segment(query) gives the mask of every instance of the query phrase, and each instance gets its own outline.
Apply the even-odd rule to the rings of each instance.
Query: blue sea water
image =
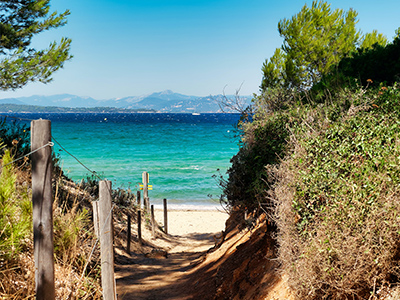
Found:
[[[221,193],[216,181],[212,176],[219,170],[224,175],[230,164],[230,159],[238,150],[238,140],[235,136],[234,127],[240,116],[236,114],[203,114],[199,115],[185,114],[150,113],[134,114],[85,114],[19,114],[28,119],[50,119],[52,123],[52,136],[69,152],[79,159],[83,164],[103,177],[112,181],[113,187],[121,187],[137,190],[142,179],[142,172],[147,171],[150,177],[150,184],[154,189],[148,192],[152,203],[160,205],[163,198],[167,198],[170,204],[182,207],[186,205],[209,206],[218,204],[217,198]],[[63,169],[71,179],[78,181],[89,175],[88,171],[55,143],[54,150],[60,156]]]

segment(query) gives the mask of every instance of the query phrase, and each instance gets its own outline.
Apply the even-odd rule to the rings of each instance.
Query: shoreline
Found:
[[[217,210],[202,210],[168,209],[168,234],[183,236],[197,234],[214,234],[225,230],[225,223],[229,216],[228,212]],[[155,209],[154,212],[156,221],[160,226],[164,226],[163,222],[164,218],[164,211],[161,209]]]
[[[220,205],[211,205],[203,204],[205,205],[191,204],[171,204],[167,203],[167,210],[170,211],[201,211],[205,212],[212,211],[217,211],[226,212],[226,210]],[[159,210],[164,211],[163,204],[152,204],[154,205],[154,209],[155,211]]]

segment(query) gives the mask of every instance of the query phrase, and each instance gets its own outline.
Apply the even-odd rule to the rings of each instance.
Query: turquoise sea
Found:
[[[236,114],[170,114],[145,113],[137,114],[23,114],[23,118],[34,119],[42,118],[52,120],[52,135],[66,150],[72,154],[91,170],[112,182],[113,187],[121,187],[136,190],[141,182],[143,172],[148,171],[150,178],[150,184],[154,188],[149,193],[150,200],[157,206],[161,204],[163,198],[167,198],[170,205],[179,207],[190,206],[197,206],[208,207],[218,205],[218,198],[221,192],[213,176],[219,168],[221,174],[225,174],[227,169],[230,165],[230,159],[238,150],[238,140],[235,136],[234,125],[240,117]],[[71,156],[55,144],[54,149],[61,159],[61,164],[66,174],[76,182],[91,174]]]

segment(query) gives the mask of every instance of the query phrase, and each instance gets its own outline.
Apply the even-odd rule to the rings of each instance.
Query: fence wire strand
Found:
[[[2,166],[4,167],[8,165],[10,165],[26,157],[27,157],[32,154],[48,146],[53,147],[55,143],[49,142],[48,143],[30,152],[29,153],[22,156]]]
[[[100,180],[104,180],[96,173],[98,172],[93,171],[79,160],[77,157],[72,154],[67,150],[52,136],[52,140],[64,151],[80,164],[82,166],[93,175]]]

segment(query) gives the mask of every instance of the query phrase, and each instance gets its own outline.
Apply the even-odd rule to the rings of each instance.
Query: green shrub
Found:
[[[400,80],[400,35],[394,39],[394,41],[385,46],[375,44],[371,49],[359,49],[357,52],[353,53],[348,57],[343,59],[339,64],[336,70],[339,74],[343,74],[347,78],[358,78],[364,86],[368,85],[368,79],[373,79],[376,84],[384,83],[388,85],[393,85],[395,82]]]
[[[362,90],[355,94],[344,93],[335,103],[343,103],[350,98],[350,109],[334,122],[321,119],[322,115],[328,116],[331,108],[320,107],[324,112],[307,125],[303,124],[292,129],[293,134],[292,155],[285,158],[274,172],[277,179],[273,194],[277,202],[276,219],[278,227],[279,257],[285,271],[289,274],[291,283],[302,299],[364,299],[369,297],[372,290],[385,284],[399,276],[400,210],[400,124],[398,116],[399,112],[394,110],[400,99],[396,86],[382,91],[373,90],[368,93]]]
[[[314,99],[318,101],[323,101],[326,97],[326,91],[333,94],[347,87],[355,91],[359,88],[359,84],[365,87],[391,86],[400,81],[400,28],[395,31],[397,35],[391,43],[384,45],[375,44],[368,48],[360,48],[341,60],[337,65],[333,66],[331,71],[323,76],[319,82],[314,84],[311,90]]]
[[[5,150],[2,159],[2,166],[0,176],[0,259],[13,259],[22,251],[28,237],[31,235],[32,212],[31,203],[27,194],[25,193],[18,193],[16,189],[16,175],[15,170],[11,162],[13,158],[12,157],[9,150]]]
[[[7,149],[13,149],[12,155],[16,158],[18,158],[29,153],[30,151],[30,129],[27,125],[19,123],[15,120],[11,122],[7,122],[5,117],[4,119],[0,120],[0,142],[1,140]],[[0,154],[3,155],[5,151],[0,151]]]
[[[288,135],[285,125],[287,121],[287,116],[278,116],[267,121],[265,125],[253,128],[253,141],[244,144],[236,155],[231,160],[232,165],[228,170],[228,181],[225,183],[223,192],[226,196],[228,204],[232,207],[236,206],[240,207],[244,207],[249,210],[255,209],[262,198],[263,193],[267,187],[268,180],[265,168],[266,164],[273,164],[277,162],[279,154],[283,153],[285,145],[285,140]]]

